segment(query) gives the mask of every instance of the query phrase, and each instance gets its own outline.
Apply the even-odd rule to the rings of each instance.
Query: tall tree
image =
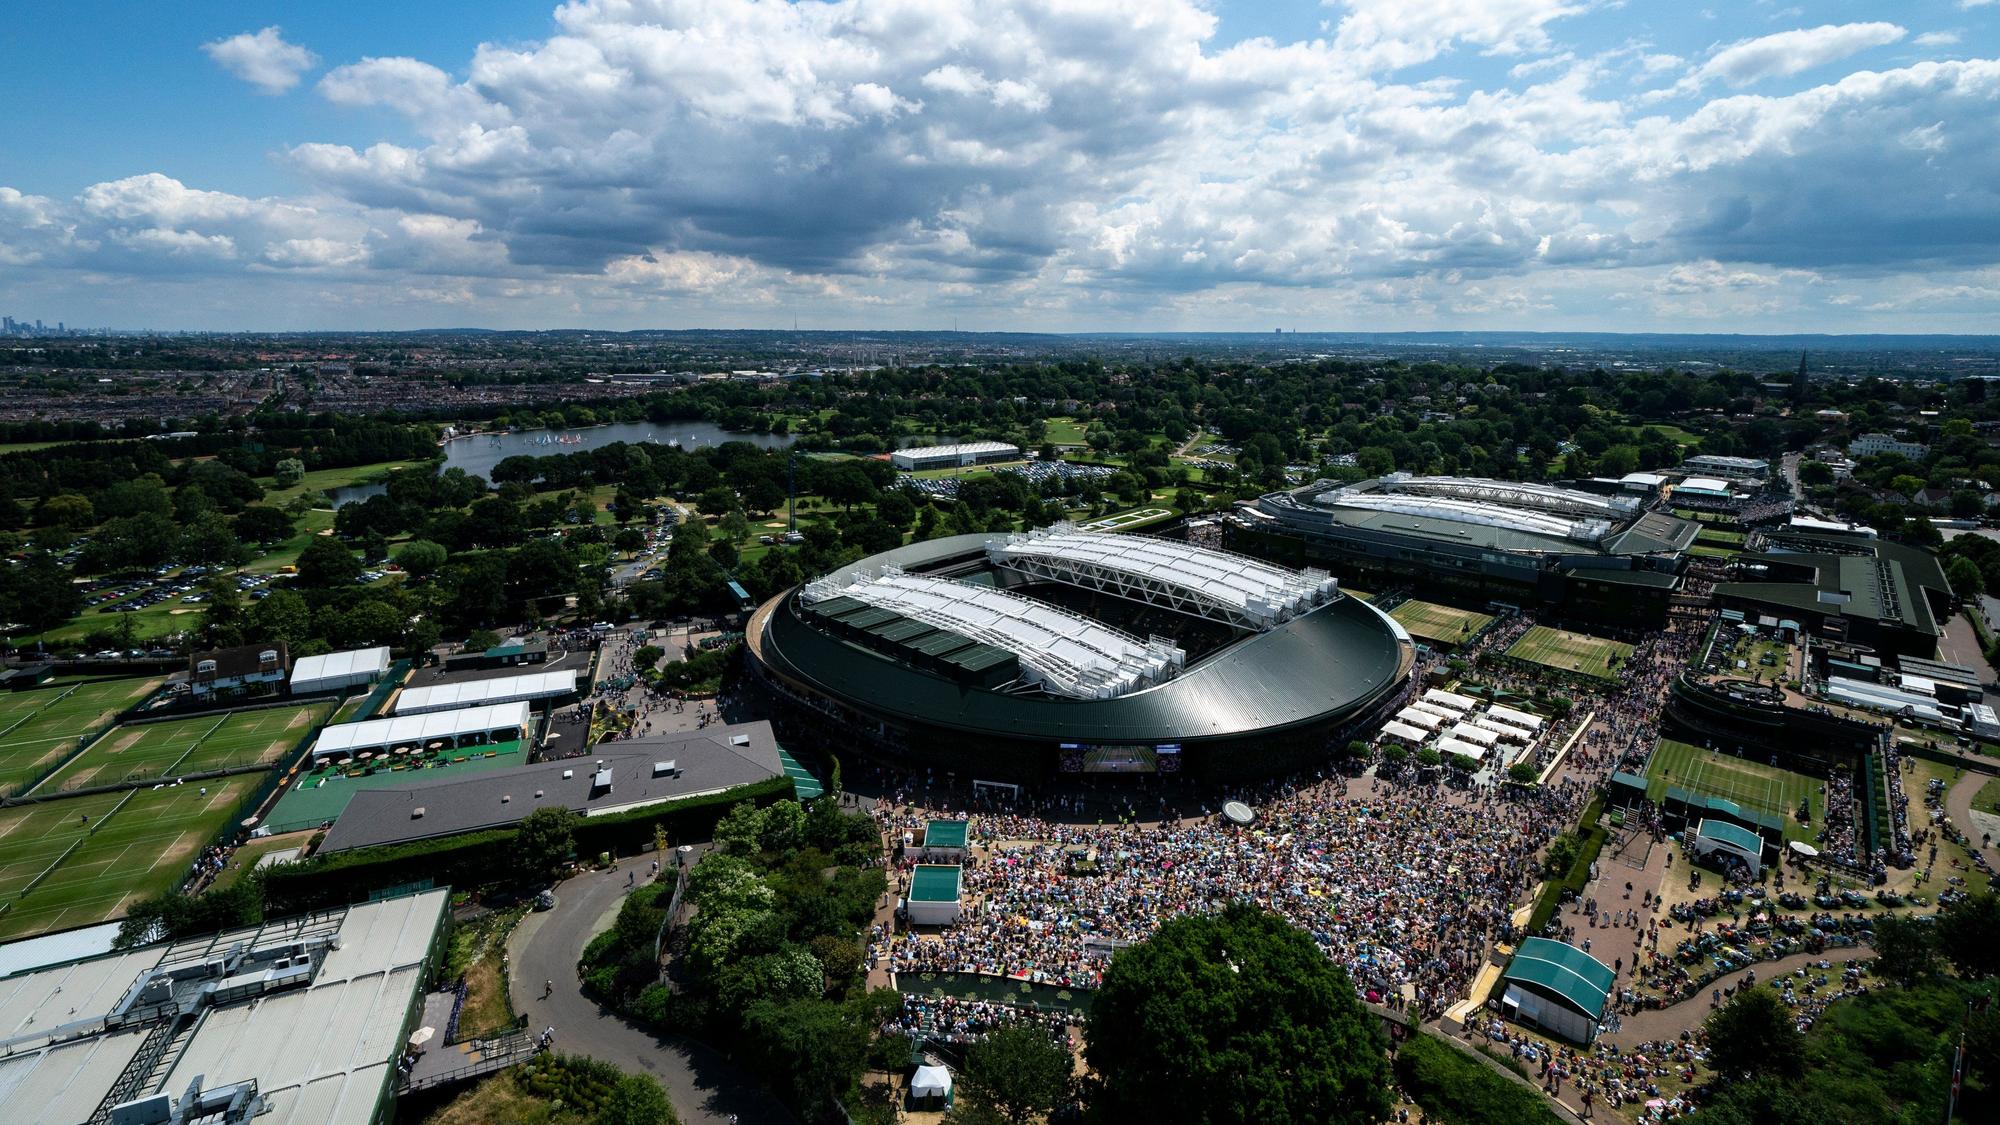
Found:
[[[1055,1042],[1045,1030],[1034,1025],[999,1029],[968,1049],[960,1079],[966,1101],[991,1107],[1007,1121],[1021,1123],[1045,1117],[1072,1101],[1073,1061],[1069,1051]]]
[[[1765,1075],[1789,1076],[1799,1072],[1805,1037],[1797,1030],[1792,1014],[1783,1004],[1775,991],[1767,987],[1754,987],[1735,996],[1706,1019],[1710,1055],[1718,1071],[1738,1077]]]
[[[1117,953],[1097,994],[1086,1031],[1086,1057],[1099,1076],[1090,1098],[1093,1116],[1105,1122],[1142,1121],[1167,1125],[1253,1120],[1271,1125],[1371,1125],[1386,1118],[1391,1108],[1384,1037],[1376,1020],[1361,1007],[1348,974],[1326,957],[1309,936],[1269,912],[1238,904],[1218,915],[1179,917],[1161,926],[1148,940]]]

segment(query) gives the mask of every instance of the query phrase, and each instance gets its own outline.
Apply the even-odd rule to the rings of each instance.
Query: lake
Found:
[[[708,422],[624,423],[565,430],[534,430],[489,435],[483,434],[452,440],[445,445],[445,468],[457,468],[489,480],[493,467],[506,458],[517,455],[538,456],[574,453],[616,443],[675,443],[688,450],[735,441],[745,441],[764,448],[783,448],[796,441],[792,435],[732,433]],[[329,495],[335,507],[366,499],[385,490],[379,482],[330,490]]]

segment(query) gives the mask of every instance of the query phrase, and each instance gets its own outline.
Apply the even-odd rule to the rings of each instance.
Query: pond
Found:
[[[493,468],[505,458],[518,455],[537,456],[574,453],[620,442],[674,444],[690,450],[732,441],[745,441],[763,448],[784,448],[796,439],[791,435],[735,433],[701,420],[664,423],[621,423],[565,430],[533,430],[496,434],[480,434],[453,440],[445,444],[445,466],[489,479]],[[385,491],[381,483],[372,483],[330,490],[329,497],[335,507],[363,500]]]

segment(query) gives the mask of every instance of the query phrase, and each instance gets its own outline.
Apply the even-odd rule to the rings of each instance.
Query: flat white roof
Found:
[[[1729,484],[1721,479],[1708,477],[1689,477],[1683,481],[1679,487],[1688,489],[1725,492],[1729,490]]]
[[[1489,751],[1487,747],[1474,743],[1448,737],[1439,739],[1434,747],[1440,755],[1460,755],[1476,760],[1482,760]]]
[[[1423,697],[1425,702],[1436,704],[1444,709],[1455,712],[1470,711],[1478,701],[1470,697],[1436,688],[1427,689]]]
[[[961,456],[970,454],[1006,452],[1019,452],[1019,447],[1009,443],[993,441],[967,443],[903,449],[893,451],[893,455],[915,458],[924,458],[942,456]]]
[[[289,682],[295,688],[315,681],[345,679],[358,675],[381,673],[388,668],[390,648],[384,646],[298,658],[294,663]]]
[[[1429,712],[1412,707],[1407,707],[1397,713],[1396,719],[1404,723],[1429,731],[1434,731],[1448,720]]]
[[[1337,593],[1337,582],[1323,571],[1298,571],[1242,556],[1171,540],[1050,528],[988,540],[988,559],[997,564],[1038,563],[1043,571],[1088,568],[1094,575],[1109,575],[1184,592],[1257,624],[1273,624],[1305,608],[1323,604]]]
[[[13,941],[0,946],[0,979],[50,965],[101,955],[110,951],[120,925],[117,921]]]
[[[1461,722],[1446,732],[1446,738],[1470,742],[1485,746],[1489,746],[1498,741],[1499,736],[1494,732],[1482,728],[1470,722]]]
[[[313,757],[379,746],[416,745],[432,740],[472,733],[523,727],[529,722],[530,708],[526,701],[507,703],[334,725],[323,729],[312,750]]]
[[[405,688],[398,696],[393,711],[400,716],[445,710],[461,707],[518,701],[532,701],[558,697],[575,692],[578,670],[570,669],[439,685]]]
[[[892,566],[872,577],[855,571],[809,583],[804,595],[809,603],[845,596],[1002,649],[1017,656],[1030,678],[1054,693],[1075,698],[1098,699],[1119,696],[1166,679],[1186,662],[1184,651],[1163,640],[1143,641],[1125,632],[1042,601],[994,588],[940,578],[908,574]]]
[[[129,1091],[129,1099],[164,1092],[179,1097],[198,1073],[207,1089],[254,1079],[273,1107],[259,1125],[368,1125],[392,1081],[406,1016],[423,985],[424,961],[448,907],[448,892],[441,890],[344,908],[327,914],[273,920],[257,927],[140,948],[75,964],[30,971],[0,983],[0,1039],[33,1032],[42,1042],[17,1042],[0,1061],[0,1104],[16,1111],[8,1120],[85,1121],[136,1060],[152,1026],[105,1033],[96,1025],[146,973],[158,967],[196,963],[240,945],[263,950],[313,934],[338,934],[340,948],[327,952],[310,986],[202,1009],[169,1073]],[[63,1036],[47,1034],[69,1024],[82,1024]]]
[[[1501,704],[1493,704],[1483,713],[1487,717],[1508,724],[1522,727],[1531,731],[1538,731],[1544,724],[1544,719]]]
[[[1473,714],[1468,721],[1476,728],[1490,732],[1501,740],[1525,744],[1532,742],[1536,735],[1523,728],[1488,719],[1484,714]]]

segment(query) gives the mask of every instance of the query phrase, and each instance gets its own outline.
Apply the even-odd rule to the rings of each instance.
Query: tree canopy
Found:
[[[1350,977],[1304,934],[1273,914],[1238,904],[1216,915],[1171,919],[1145,941],[1117,953],[1095,998],[1086,1035],[1086,1057],[1098,1076],[1090,1097],[1093,1118],[1106,1122],[1143,1121],[1165,1125],[1234,1121],[1279,1125],[1375,1125],[1391,1109],[1384,1037],[1377,1022],[1359,1003]]]

